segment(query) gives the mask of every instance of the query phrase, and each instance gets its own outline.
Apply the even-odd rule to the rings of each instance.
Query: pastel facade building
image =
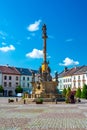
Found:
[[[0,70],[0,85],[2,85],[2,72]]]
[[[37,81],[38,80],[37,75],[37,71],[36,70],[32,70],[27,68],[20,68],[16,67],[17,71],[18,70],[20,74],[20,85],[23,89],[23,93],[26,92],[30,93],[28,94],[32,93],[32,83],[31,85],[32,79],[32,72],[36,73],[35,74],[35,81]]]
[[[16,86],[20,85],[20,74],[15,68],[15,67],[4,66],[0,66],[0,73],[1,71],[0,77],[0,81],[2,86],[4,90],[4,96],[15,96],[15,90]]]
[[[26,68],[17,68],[16,66],[16,68],[20,73],[20,85],[23,89],[23,92],[28,92],[29,94],[32,88],[31,82],[32,80],[32,74],[30,70]]]

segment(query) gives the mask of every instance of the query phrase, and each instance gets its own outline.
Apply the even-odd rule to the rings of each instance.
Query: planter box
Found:
[[[36,102],[36,104],[43,104],[43,102]]]
[[[8,99],[8,103],[13,102],[15,101],[12,99]]]

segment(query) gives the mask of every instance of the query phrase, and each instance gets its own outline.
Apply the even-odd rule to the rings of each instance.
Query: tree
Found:
[[[87,99],[87,85],[85,84],[84,83],[81,95],[81,97]]]
[[[76,92],[76,96],[77,98],[81,98],[81,88],[79,87]]]
[[[64,88],[62,93],[65,98],[66,96],[67,90],[65,89],[67,88]]]
[[[3,93],[4,91],[3,87],[2,86],[1,84],[0,87],[0,93]]]
[[[15,90],[16,94],[18,93],[22,93],[23,92],[23,88],[21,86],[17,86]]]
[[[71,90],[69,86],[66,93],[66,103],[69,103],[70,102]]]

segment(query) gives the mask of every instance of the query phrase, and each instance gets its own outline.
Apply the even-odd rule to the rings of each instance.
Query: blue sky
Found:
[[[53,74],[56,70],[57,71],[59,72],[63,70],[65,66],[70,67],[76,66],[87,65],[86,55],[87,49],[87,0],[0,0],[0,58],[0,65],[4,65],[9,64],[10,66],[23,67],[34,69],[38,69],[42,63],[43,61],[43,55],[42,51],[43,47],[42,30],[42,25],[45,23],[47,26],[47,33],[48,37],[47,42],[47,61],[48,59],[50,63],[49,65],[51,68]]]

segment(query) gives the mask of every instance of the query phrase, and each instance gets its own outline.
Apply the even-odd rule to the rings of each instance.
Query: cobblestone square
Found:
[[[8,103],[8,98],[0,98],[0,130],[87,130],[87,101],[82,101],[81,103],[77,104],[69,104],[57,103],[59,104],[53,103],[44,103],[40,105],[41,104],[29,103],[31,104],[14,103]]]

